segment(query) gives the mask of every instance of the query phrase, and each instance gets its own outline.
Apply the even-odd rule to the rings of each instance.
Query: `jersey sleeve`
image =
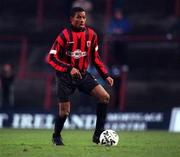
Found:
[[[92,62],[98,72],[103,79],[105,79],[109,76],[107,70],[104,65],[100,58],[98,48],[99,50],[98,44],[98,40],[97,35],[98,34],[94,33],[92,44],[93,44],[92,47],[92,55],[91,53],[92,57],[91,55]]]
[[[48,63],[56,70],[62,72],[70,72],[72,70],[72,66],[71,68],[70,64],[68,64],[60,60],[60,59],[57,57],[61,55],[61,53],[63,53],[65,47],[66,39],[63,34],[63,32],[61,32],[56,39],[51,48],[48,55]]]

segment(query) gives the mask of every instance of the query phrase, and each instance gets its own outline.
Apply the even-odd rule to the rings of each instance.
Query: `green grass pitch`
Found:
[[[118,146],[112,147],[106,147],[97,145],[92,143],[91,138],[94,131],[73,130],[75,131],[65,130],[62,133],[64,140],[65,146],[58,147],[51,144],[51,138],[52,130],[29,130],[7,129],[0,129],[0,157],[180,157],[180,134],[176,133],[170,133],[166,131],[157,131],[135,132],[118,132],[120,139]]]

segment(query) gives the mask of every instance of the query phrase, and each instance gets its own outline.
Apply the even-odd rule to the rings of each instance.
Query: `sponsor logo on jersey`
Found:
[[[82,57],[87,56],[87,52],[85,51],[83,52],[79,49],[74,50],[76,51],[70,52],[69,51],[65,53],[67,54],[67,55],[72,57],[76,59],[78,59]]]

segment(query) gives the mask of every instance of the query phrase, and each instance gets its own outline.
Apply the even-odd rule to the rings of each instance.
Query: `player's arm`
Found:
[[[113,86],[113,80],[108,74],[107,70],[104,65],[100,58],[98,51],[99,47],[98,49],[98,41],[97,36],[98,35],[94,34],[94,40],[92,44],[93,44],[92,49],[92,57],[91,55],[92,62],[95,67],[99,73],[102,78],[107,81],[108,85]]]
[[[92,63],[95,67],[96,69],[99,73],[102,78],[105,79],[108,77],[108,73],[103,63],[100,58],[98,50],[99,48],[98,46],[97,35],[94,33],[92,44],[93,44],[92,46],[91,53],[92,51],[91,55]]]
[[[63,36],[63,31],[56,39],[48,55],[48,63],[56,70],[62,72],[70,72],[72,70],[72,66],[71,68],[70,64],[68,64],[60,60],[58,56],[62,55],[62,54],[64,50],[66,40]]]

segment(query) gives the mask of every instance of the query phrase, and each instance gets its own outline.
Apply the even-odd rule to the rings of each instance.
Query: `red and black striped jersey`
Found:
[[[98,54],[98,41],[97,34],[90,28],[86,27],[84,30],[80,31],[76,31],[74,28],[70,27],[66,27],[57,37],[48,55],[48,63],[56,70],[62,72],[70,72],[73,67],[77,68],[81,73],[86,72],[90,61],[94,65],[101,76],[104,80],[108,75],[108,73]]]

